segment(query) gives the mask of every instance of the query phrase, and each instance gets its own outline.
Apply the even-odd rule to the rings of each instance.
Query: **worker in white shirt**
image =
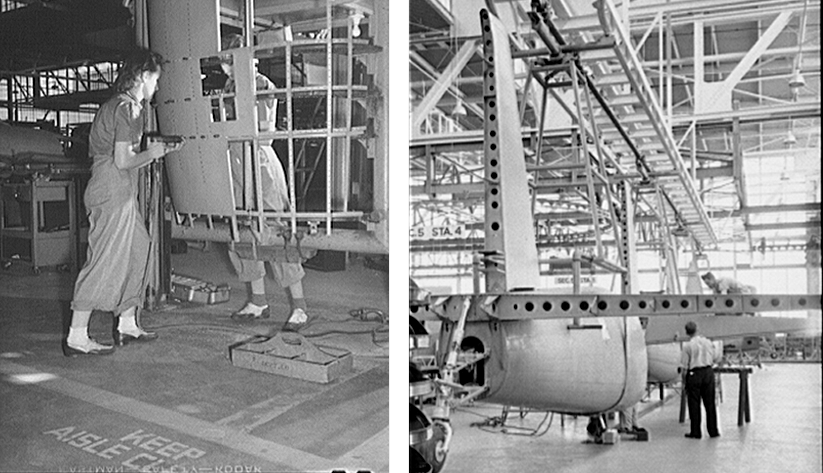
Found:
[[[699,439],[702,437],[701,399],[706,412],[707,431],[712,439],[720,436],[717,424],[717,417],[715,401],[715,378],[712,366],[717,362],[723,354],[718,352],[711,341],[704,337],[697,334],[697,324],[690,320],[685,326],[685,330],[690,339],[683,346],[682,351],[681,364],[685,372],[685,387],[687,395],[690,421],[690,432],[684,435],[688,438]]]

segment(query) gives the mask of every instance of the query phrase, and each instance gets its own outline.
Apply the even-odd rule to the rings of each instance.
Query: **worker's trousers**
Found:
[[[715,379],[712,367],[702,367],[689,370],[686,377],[686,390],[688,398],[688,407],[691,427],[690,434],[697,437],[701,436],[702,431],[701,400],[706,411],[707,430],[710,436],[718,436],[717,417],[715,399]]]

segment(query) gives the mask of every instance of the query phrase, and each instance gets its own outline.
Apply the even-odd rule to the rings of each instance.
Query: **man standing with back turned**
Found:
[[[685,332],[691,339],[683,345],[682,354],[682,365],[686,373],[685,380],[685,387],[687,394],[691,431],[684,436],[688,438],[700,439],[702,435],[701,420],[701,398],[706,411],[707,429],[710,437],[715,438],[720,436],[717,425],[717,416],[715,402],[715,379],[712,366],[720,359],[711,341],[697,334],[697,324],[690,320],[685,326]]]

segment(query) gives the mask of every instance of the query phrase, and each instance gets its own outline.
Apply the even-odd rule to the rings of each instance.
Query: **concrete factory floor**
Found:
[[[657,391],[638,409],[642,414],[639,424],[650,431],[650,442],[638,442],[624,436],[615,446],[587,443],[586,426],[589,419],[564,417],[564,428],[559,415],[555,415],[547,432],[541,436],[519,436],[536,428],[544,418],[544,413],[529,413],[522,419],[515,413],[509,413],[508,434],[501,433],[501,427],[475,426],[470,425],[501,414],[501,407],[480,404],[453,412],[454,439],[444,472],[506,472],[619,473],[636,472],[741,473],[776,472],[809,473],[823,471],[823,427],[821,389],[821,364],[769,364],[754,371],[750,378],[751,406],[751,423],[737,427],[738,375],[721,375],[725,401],[719,404],[720,438],[695,440],[684,438],[689,426],[678,422],[680,405],[679,395],[669,396],[661,405]],[[552,417],[541,428],[542,433]]]
[[[325,272],[308,269],[304,284],[309,309],[321,320],[307,332],[361,332],[357,334],[333,333],[313,339],[318,344],[350,350],[354,355],[353,370],[331,384],[319,384],[231,366],[227,353],[229,345],[282,326],[289,309],[285,296],[271,279],[266,280],[273,318],[257,322],[234,322],[228,316],[245,303],[246,288],[235,280],[223,246],[213,245],[205,251],[194,249],[171,258],[175,272],[217,283],[231,283],[231,301],[214,305],[170,304],[160,310],[144,313],[143,326],[160,334],[158,341],[119,348],[111,356],[63,357],[60,344],[70,317],[69,305],[74,281],[72,274],[45,271],[39,276],[17,264],[0,275],[0,471],[165,471],[188,472],[388,470],[388,335],[382,323],[353,320],[350,310],[373,307],[388,315],[388,278],[385,272],[367,267],[363,258],[351,258],[345,271]],[[101,341],[111,342],[111,314],[94,312],[89,334]]]

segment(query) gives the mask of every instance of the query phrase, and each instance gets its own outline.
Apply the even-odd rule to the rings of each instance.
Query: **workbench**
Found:
[[[716,385],[722,386],[720,375],[725,374],[737,374],[739,378],[738,413],[737,425],[740,426],[751,422],[751,416],[749,386],[749,376],[753,371],[753,367],[749,366],[723,366],[713,368],[716,379]],[[681,393],[681,401],[679,422],[684,423],[686,418],[687,402],[687,395],[684,381]]]
[[[78,258],[78,222],[76,198],[76,184],[73,179],[57,180],[31,178],[21,181],[10,181],[0,182],[0,257],[4,267],[20,262],[31,266],[32,270],[38,274],[43,267],[53,267],[77,270]]]

